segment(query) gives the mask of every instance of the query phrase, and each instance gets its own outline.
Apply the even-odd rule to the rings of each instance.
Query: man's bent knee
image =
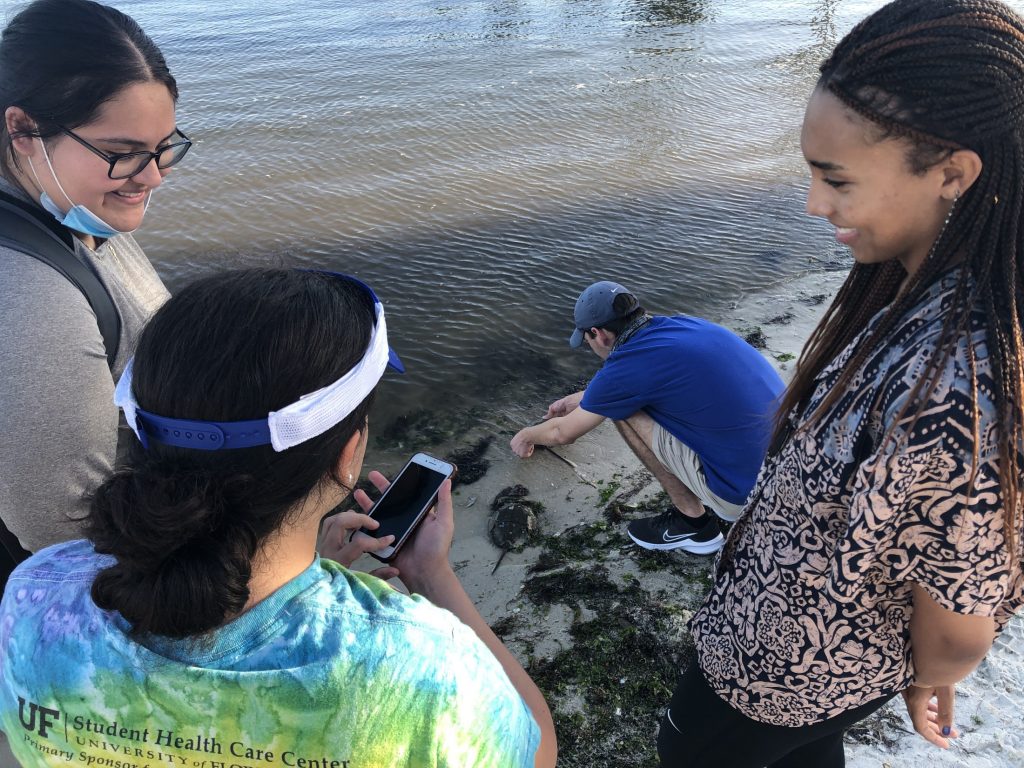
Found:
[[[654,420],[645,412],[641,410],[636,412],[621,422],[616,421],[616,424],[623,423],[625,427],[630,429],[639,436],[643,443],[649,448],[652,446]]]

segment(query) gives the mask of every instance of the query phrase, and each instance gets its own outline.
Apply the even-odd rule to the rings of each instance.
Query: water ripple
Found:
[[[803,107],[818,61],[846,28],[880,2],[741,2],[737,0],[604,0],[536,3],[411,0],[286,0],[276,3],[127,0],[118,6],[136,17],[161,45],[182,87],[178,121],[198,145],[157,196],[139,238],[173,288],[218,266],[316,264],[358,273],[375,285],[389,309],[389,327],[410,371],[406,377],[388,377],[378,410],[382,419],[410,407],[467,407],[500,399],[544,398],[593,371],[596,359],[566,348],[575,296],[593,279],[618,279],[632,287],[654,312],[691,312],[726,322],[735,297],[799,272],[833,246],[826,228],[803,215],[804,171],[797,141]]]

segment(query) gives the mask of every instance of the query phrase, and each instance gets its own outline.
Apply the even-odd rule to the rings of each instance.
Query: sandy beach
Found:
[[[494,424],[469,430],[452,448],[471,446],[481,438],[494,437],[482,457],[487,472],[477,481],[455,488],[456,535],[451,558],[467,590],[495,630],[507,641],[549,698],[557,722],[562,766],[657,766],[654,737],[677,671],[693,654],[686,623],[709,586],[713,558],[677,553],[653,553],[634,547],[625,535],[625,523],[666,503],[660,489],[607,423],[572,445],[520,460],[508,450],[508,440],[521,425],[538,420],[546,402],[507,408],[494,415]],[[1024,700],[1024,621],[1015,619],[978,670],[958,687],[956,723],[962,735],[947,752],[928,744],[912,730],[899,698],[847,735],[847,757],[850,768],[969,766],[973,768],[1007,768],[1024,765],[1024,737],[1020,729]],[[717,320],[764,345],[762,351],[786,377],[802,344],[843,278],[843,271],[816,272],[740,300],[728,316]],[[535,515],[538,528],[527,545],[503,553],[487,535],[493,500],[509,487],[518,502]],[[552,400],[566,393],[551,392]]]

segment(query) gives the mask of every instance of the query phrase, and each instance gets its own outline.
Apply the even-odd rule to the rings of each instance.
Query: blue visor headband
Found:
[[[203,450],[235,449],[271,444],[275,451],[282,451],[321,434],[342,421],[372,392],[388,366],[404,374],[404,367],[396,353],[389,348],[383,305],[370,287],[356,278],[338,272],[318,271],[345,280],[364,290],[374,303],[375,323],[368,347],[362,359],[340,379],[314,392],[301,396],[298,401],[270,414],[264,419],[229,422],[218,422],[168,418],[140,409],[132,391],[133,360],[129,362],[115,389],[114,403],[124,411],[126,421],[147,449],[150,440],[171,446]]]

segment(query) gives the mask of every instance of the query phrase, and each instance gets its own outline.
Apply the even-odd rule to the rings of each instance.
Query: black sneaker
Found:
[[[634,520],[628,525],[627,532],[631,539],[641,547],[651,550],[669,550],[680,549],[695,554],[709,554],[719,551],[725,542],[714,514],[706,514],[707,520],[703,524],[693,525],[688,518],[671,506],[668,510],[656,516]]]

